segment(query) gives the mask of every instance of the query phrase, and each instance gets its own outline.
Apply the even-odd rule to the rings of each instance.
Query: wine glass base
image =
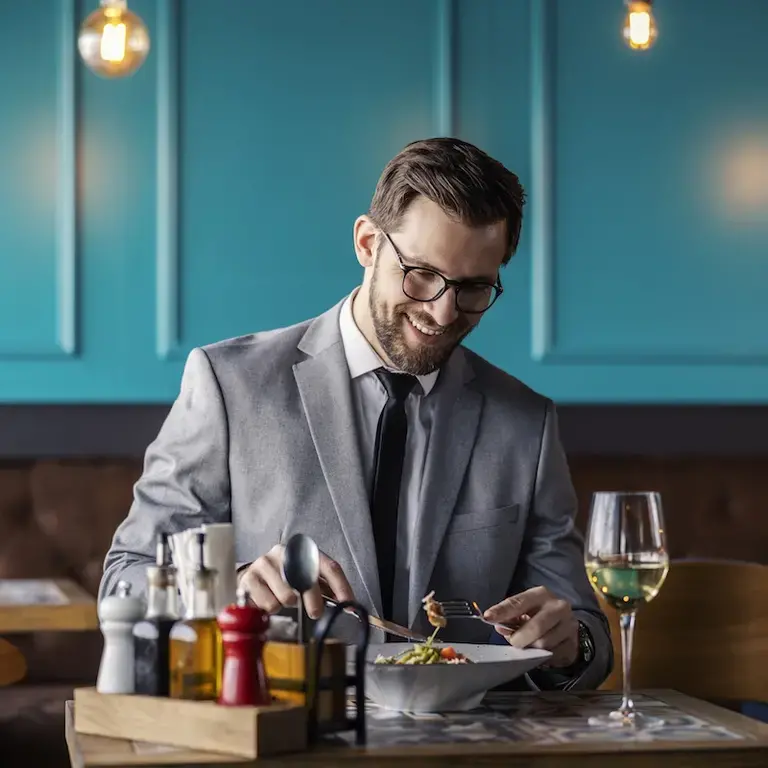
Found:
[[[589,726],[614,729],[619,728],[627,728],[641,730],[646,730],[658,728],[664,725],[664,719],[657,717],[648,716],[638,712],[632,712],[628,714],[618,711],[614,711],[606,715],[595,716],[588,718]]]

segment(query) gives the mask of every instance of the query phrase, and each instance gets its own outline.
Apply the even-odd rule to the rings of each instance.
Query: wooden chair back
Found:
[[[0,686],[6,686],[17,682],[24,678],[27,670],[26,661],[20,651],[13,645],[5,639],[0,638]]]
[[[672,561],[667,578],[656,598],[638,611],[635,625],[630,686],[634,689],[668,688],[706,700],[768,702],[768,566],[751,563],[724,561],[682,561]],[[602,604],[610,622],[615,656],[614,670],[601,689],[620,690],[622,685],[621,642],[617,612]]]

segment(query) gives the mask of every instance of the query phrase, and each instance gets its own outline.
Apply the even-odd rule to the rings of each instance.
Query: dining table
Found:
[[[27,671],[26,661],[22,653],[7,636],[15,634],[48,631],[81,631],[99,628],[95,598],[71,579],[0,579],[0,636],[0,666],[0,686],[10,685],[23,679]]]
[[[44,631],[81,631],[99,628],[95,598],[71,579],[0,579],[0,635]]]
[[[768,725],[730,710],[671,690],[647,690],[634,693],[635,706],[645,713],[660,717],[664,725],[651,729],[593,727],[589,718],[615,709],[621,696],[610,691],[490,692],[479,707],[465,712],[433,713],[410,713],[387,710],[368,702],[366,706],[366,745],[357,747],[353,732],[341,732],[320,739],[310,750],[250,760],[214,752],[202,752],[163,745],[79,733],[75,730],[74,701],[66,703],[65,732],[72,768],[127,768],[131,766],[258,766],[262,768],[310,768],[317,766],[414,768],[429,765],[472,766],[502,766],[514,768],[613,768],[620,757],[622,768],[710,768],[765,768],[768,764]]]

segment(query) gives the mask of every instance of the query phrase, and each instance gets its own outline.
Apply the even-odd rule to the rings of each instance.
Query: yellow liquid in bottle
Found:
[[[214,606],[214,592],[216,572],[204,567],[204,534],[198,533],[199,556],[198,565],[191,578],[189,602],[185,617],[174,625],[169,636],[170,698],[198,700],[218,700],[221,688],[222,664],[222,643]]]
[[[219,697],[221,674],[221,634],[215,619],[211,618],[191,619],[180,620],[173,627],[170,634],[170,698],[176,698],[198,700],[215,700]]]

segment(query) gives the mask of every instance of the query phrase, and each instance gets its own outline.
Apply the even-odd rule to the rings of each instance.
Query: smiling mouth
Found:
[[[445,329],[437,329],[431,328],[420,323],[409,316],[405,315],[407,320],[416,330],[425,335],[433,337],[437,337],[442,335],[445,333]]]

